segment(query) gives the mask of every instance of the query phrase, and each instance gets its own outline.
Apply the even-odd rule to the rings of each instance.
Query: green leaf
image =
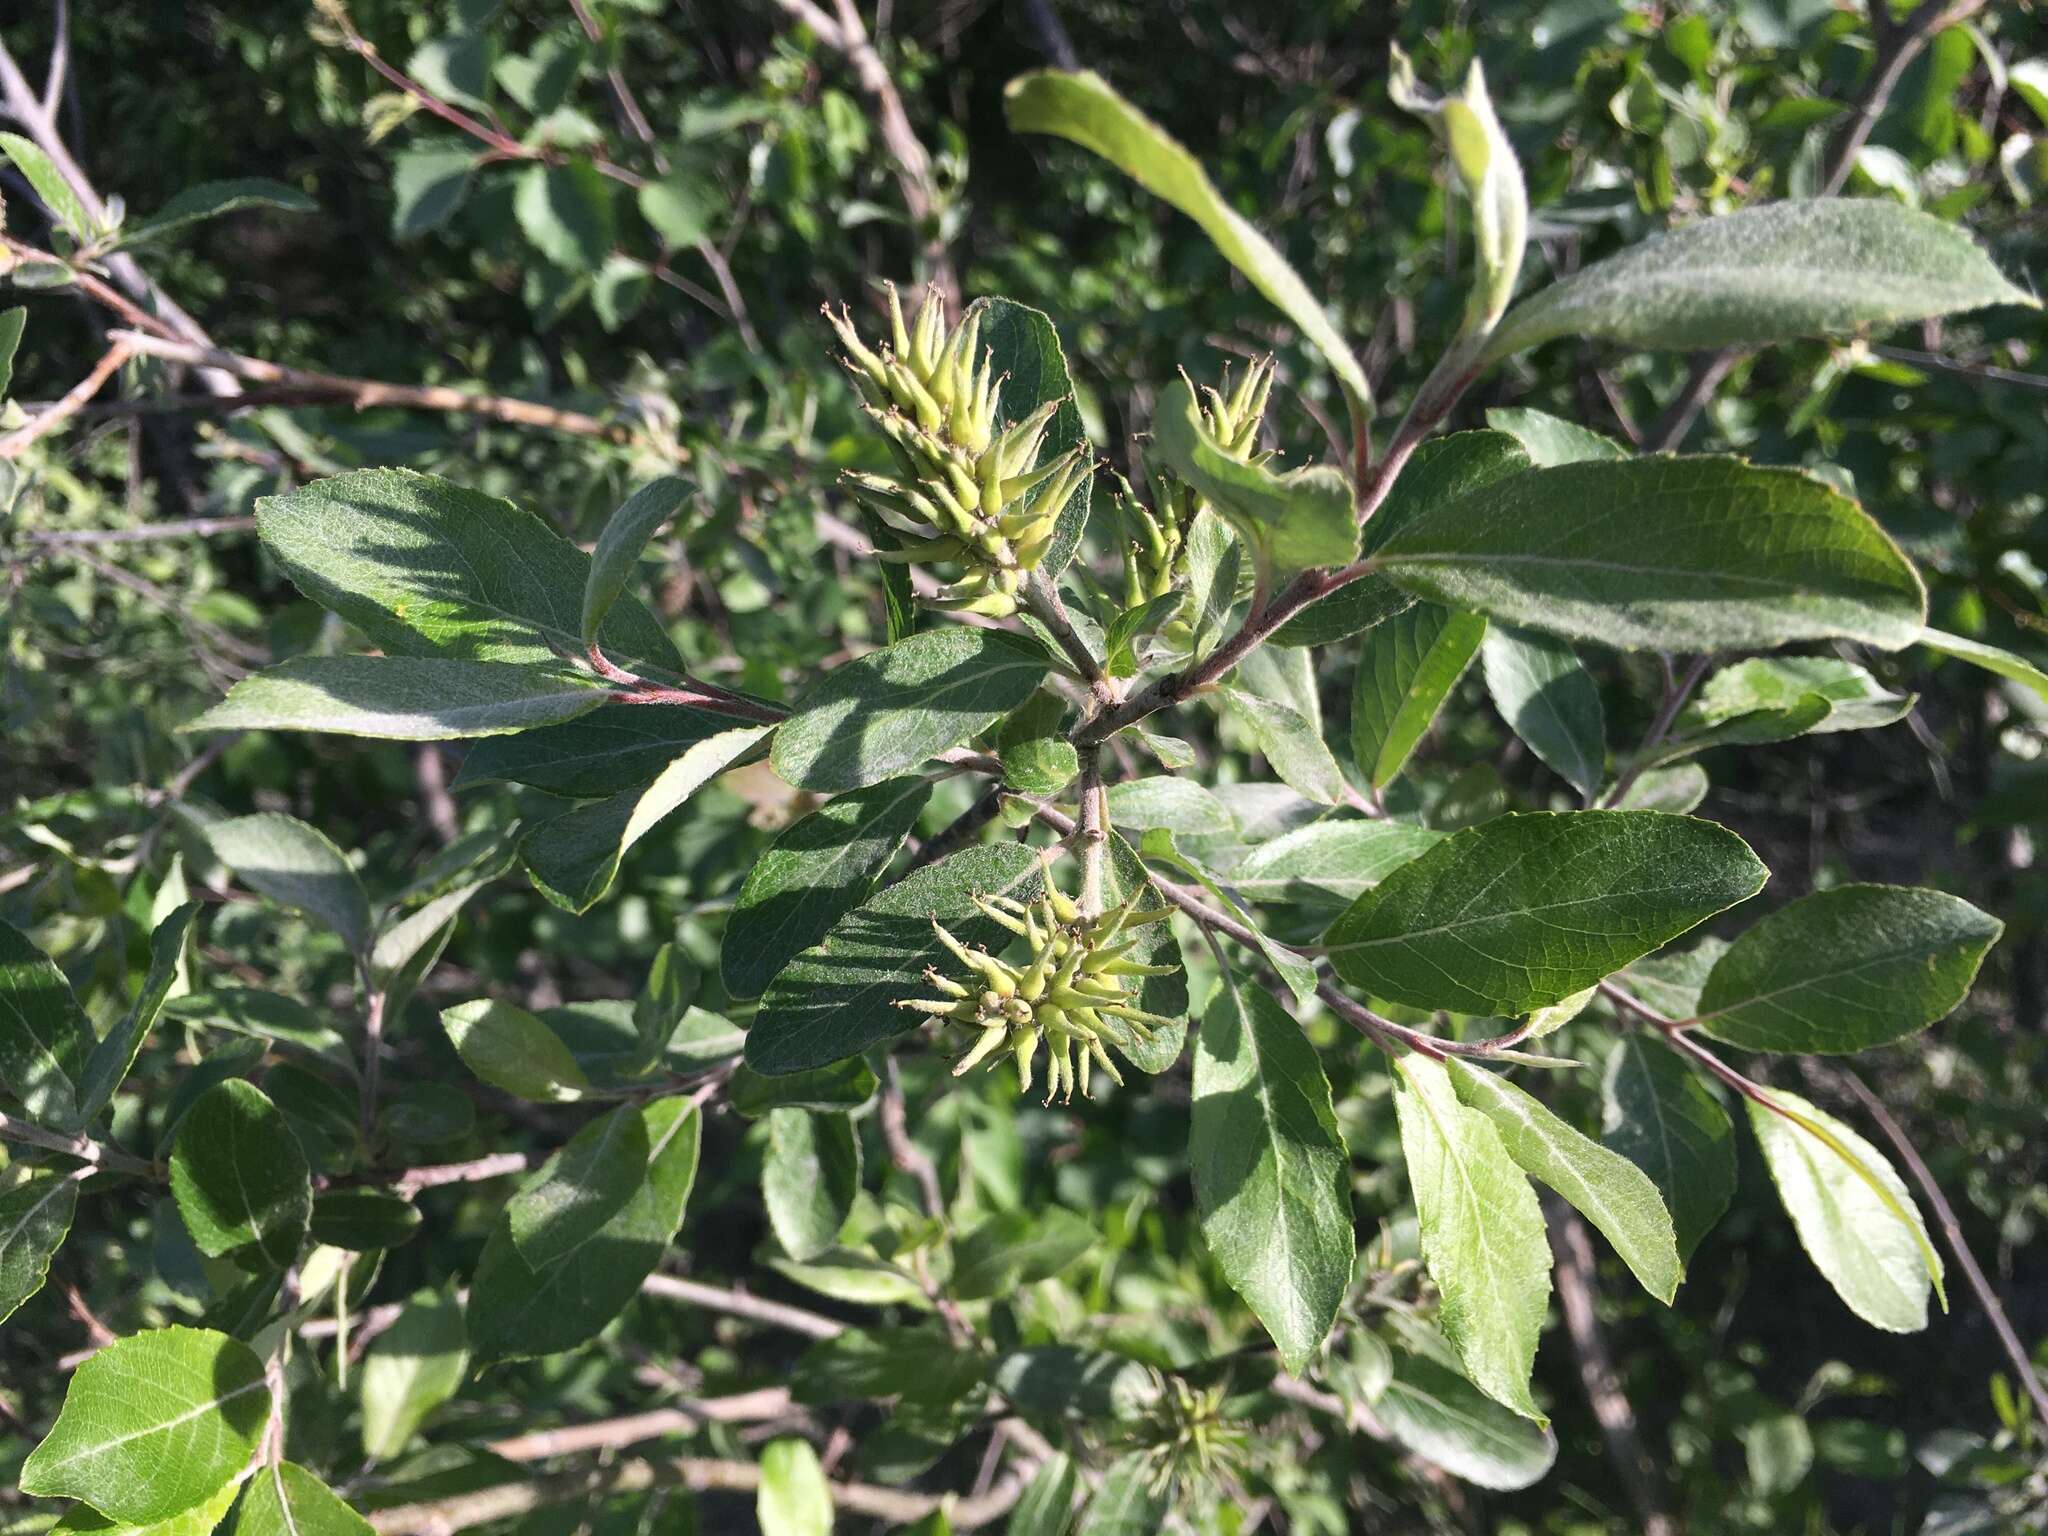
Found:
[[[978,299],[969,312],[980,314],[980,342],[992,362],[995,377],[1004,381],[999,393],[996,432],[1022,421],[1047,402],[1061,402],[1046,430],[1038,461],[1045,465],[1085,443],[1086,435],[1061,342],[1051,319],[1041,311],[1002,297]],[[1088,519],[1094,476],[1085,475],[1072,493],[1037,569],[1054,579],[1070,563]]]
[[[290,1266],[306,1236],[313,1203],[308,1163],[283,1114],[259,1088],[243,1079],[230,1079],[214,1085],[199,1096],[181,1120],[170,1159],[171,1186],[180,1216],[200,1252],[217,1258],[250,1247],[272,1268]]]
[[[646,1123],[636,1108],[624,1105],[586,1124],[528,1180],[506,1206],[505,1215],[512,1244],[528,1266],[539,1271],[562,1259],[589,1240],[626,1204],[643,1182],[650,1152]]]
[[[1433,604],[1419,604],[1369,632],[1363,646],[1354,683],[1350,729],[1354,761],[1376,789],[1396,778],[1476,653],[1487,630],[1487,620],[1480,614],[1453,612]]]
[[[830,1536],[833,1523],[833,1495],[815,1451],[806,1441],[790,1436],[773,1441],[761,1452],[761,1477],[756,1500],[756,1516],[763,1536]]]
[[[1973,639],[1928,628],[1921,631],[1920,643],[1938,653],[1962,660],[2027,687],[2044,700],[2048,702],[2048,674],[2015,653]]]
[[[1343,804],[1346,786],[1340,769],[1315,725],[1292,708],[1231,686],[1222,686],[1212,695],[1286,784],[1306,798],[1325,805]]]
[[[520,856],[535,884],[551,902],[573,913],[584,913],[609,891],[626,853],[659,823],[683,805],[699,788],[745,758],[773,728],[765,726],[742,726],[691,744],[649,784],[573,810],[536,826],[520,844]]]
[[[1175,474],[1200,493],[1238,533],[1258,569],[1277,581],[1303,569],[1346,565],[1358,556],[1359,542],[1352,487],[1346,474],[1330,466],[1310,466],[1279,475],[1257,462],[1246,462],[1233,457],[1206,427],[1193,389],[1184,376],[1167,387],[1154,414],[1155,446]]]
[[[1812,1465],[1815,1448],[1805,1420],[1796,1413],[1775,1413],[1744,1426],[1742,1432],[1746,1469],[1756,1492],[1766,1498],[1776,1498],[1796,1488],[1805,1478]]]
[[[1012,80],[1004,91],[1008,121],[1014,131],[1056,134],[1106,159],[1136,182],[1195,221],[1229,262],[1294,323],[1327,360],[1348,397],[1359,405],[1371,399],[1371,386],[1341,332],[1274,246],[1225,201],[1195,158],[1094,73],[1039,71]]]
[[[1482,1488],[1509,1491],[1531,1486],[1546,1475],[1558,1452],[1554,1436],[1492,1400],[1448,1364],[1425,1353],[1395,1350],[1392,1378],[1371,1407],[1399,1444],[1459,1479]]]
[[[1698,1001],[1700,1028],[1711,1037],[1746,1050],[1840,1055],[1902,1040],[1946,1015],[1965,998],[1985,955],[2003,931],[2002,923],[1963,900],[1933,889],[1851,884],[1810,894],[1765,917],[1738,937],[1712,969]]]
[[[921,777],[903,776],[842,795],[789,826],[751,867],[727,924],[720,960],[723,983],[733,997],[758,997],[790,961],[825,937],[839,919],[866,900],[929,801],[932,784]]]
[[[1247,900],[1323,907],[1348,905],[1391,873],[1444,839],[1445,833],[1398,820],[1323,820],[1296,829],[1258,847],[1234,867],[1227,878],[1230,887]]]
[[[1459,1101],[1491,1120],[1508,1155],[1526,1172],[1558,1193],[1604,1234],[1647,1292],[1669,1305],[1684,1275],[1671,1218],[1654,1183],[1632,1161],[1578,1132],[1531,1095],[1499,1075],[1453,1058],[1446,1066]]]
[[[46,1281],[50,1262],[68,1234],[75,1209],[79,1176],[73,1173],[36,1170],[0,1193],[0,1324],[41,1288]]]
[[[1330,961],[1345,981],[1401,1003],[1468,1013],[1519,1015],[1559,1002],[1762,888],[1768,873],[1738,836],[1714,823],[1653,812],[1588,811],[1505,816],[1455,834],[1392,873],[1356,901],[1324,935]]]
[[[377,1252],[401,1246],[417,1235],[423,1222],[420,1212],[411,1201],[380,1189],[328,1189],[313,1198],[309,1233],[316,1244],[359,1252]]]
[[[1225,969],[1202,1017],[1194,1054],[1188,1152],[1203,1239],[1225,1276],[1266,1328],[1289,1371],[1301,1372],[1320,1348],[1348,1288],[1355,1251],[1348,1157],[1320,1059],[1300,1027],[1267,992]]]
[[[1490,696],[1507,724],[1538,758],[1564,778],[1590,803],[1604,778],[1606,758],[1605,716],[1597,684],[1569,644],[1553,637],[1496,624],[1487,632],[1482,649],[1485,682]]]
[[[0,312],[0,399],[4,399],[11,383],[16,353],[25,328],[27,313],[26,306],[18,306]]]
[[[1454,500],[1486,484],[1524,472],[1531,466],[1528,456],[1513,438],[1502,432],[1479,431],[1456,433],[1426,441],[1415,451],[1378,510],[1363,527],[1363,553],[1373,555],[1400,529],[1434,507]],[[1325,645],[1371,628],[1410,609],[1416,599],[1384,576],[1373,574],[1361,578],[1308,605],[1274,633],[1273,642],[1282,645]]]
[[[873,1070],[858,1055],[829,1065],[768,1077],[739,1062],[728,1082],[725,1099],[734,1112],[747,1119],[761,1119],[782,1108],[797,1108],[825,1112],[861,1110],[873,1098],[879,1085]]]
[[[831,1065],[914,1028],[920,1016],[894,1006],[900,1000],[929,994],[921,973],[928,965],[950,970],[954,963],[931,929],[936,919],[964,944],[1002,947],[1008,932],[974,906],[973,895],[1006,896],[1029,903],[1042,892],[1042,870],[1036,851],[1008,842],[974,847],[918,871],[880,893],[836,923],[827,938],[786,967],[768,987],[747,1039],[746,1060],[759,1073],[776,1076]]]
[[[610,694],[567,672],[502,663],[441,659],[342,656],[297,658],[240,680],[224,700],[179,728],[183,731],[287,730],[402,740],[447,740],[512,733],[575,719],[606,702]]]
[[[1000,632],[955,625],[918,634],[826,673],[806,694],[777,733],[772,756],[774,769],[798,787],[827,792],[859,788],[915,767],[936,754],[960,744],[1024,702],[1044,679],[1050,667],[1043,651],[1031,641]]]
[[[289,1461],[268,1463],[256,1471],[241,1505],[236,1524],[236,1536],[372,1536],[373,1528],[325,1485],[314,1473]]]
[[[494,1225],[478,1263],[465,1310],[470,1347],[477,1366],[571,1349],[590,1341],[631,1302],[676,1235],[698,1166],[701,1117],[684,1097],[671,1097],[639,1107],[650,1152],[643,1181],[628,1201],[585,1242],[551,1265],[536,1270],[518,1255],[506,1218]]]
[[[83,204],[53,160],[29,139],[13,133],[0,133],[0,149],[27,181],[54,219],[82,242],[91,241],[99,231]]]
[[[375,939],[369,958],[370,985],[396,992],[418,984],[413,972],[432,963],[457,917],[470,900],[509,866],[511,850],[505,847],[481,877],[443,892],[413,911],[393,921],[389,918]]]
[[[1181,836],[1234,836],[1237,826],[1223,805],[1205,788],[1194,780],[1156,774],[1110,785],[1105,794],[1111,823],[1130,832],[1162,828]]]
[[[1817,694],[1829,707],[1808,729],[1815,733],[1876,728],[1901,720],[1913,705],[1913,696],[1890,693],[1864,668],[1835,657],[1754,657],[1718,671],[1706,681],[1684,726],[1696,721],[1713,726],[1762,710],[1803,714],[1806,698]]]
[[[1411,609],[1417,600],[1383,576],[1366,575],[1305,606],[1274,631],[1267,643],[1277,646],[1323,646],[1373,628]]]
[[[175,909],[156,926],[150,937],[150,965],[135,1003],[94,1047],[84,1067],[79,1099],[79,1124],[90,1125],[110,1103],[162,1011],[178,978],[188,936],[200,906],[192,901]]]
[[[1652,768],[1641,773],[1611,808],[1634,810],[1654,810],[1683,815],[1698,808],[1711,786],[1706,774],[1697,764],[1685,763],[1672,767]]]
[[[518,1098],[536,1102],[556,1102],[578,1098],[591,1084],[562,1038],[538,1017],[509,1003],[482,999],[447,1008],[440,1015],[441,1023],[461,1059],[479,1079]]]
[[[167,1520],[144,1525],[110,1519],[84,1503],[74,1503],[49,1530],[64,1533],[78,1533],[82,1536],[212,1536],[243,1489],[240,1481],[231,1481],[211,1497]]]
[[[360,1367],[361,1438],[365,1456],[373,1460],[391,1460],[403,1452],[430,1413],[460,1390],[466,1367],[466,1337],[461,1304],[453,1295],[421,1290],[406,1301],[392,1325],[373,1339]]]
[[[657,181],[648,181],[637,190],[636,199],[641,215],[670,248],[692,247],[709,236],[711,209],[708,205],[712,192],[701,179],[684,172],[677,172]]]
[[[690,482],[672,475],[654,480],[633,493],[610,517],[594,548],[584,589],[580,633],[585,648],[596,642],[608,616],[633,573],[647,543],[696,490]]]
[[[558,165],[533,164],[517,176],[512,207],[521,232],[548,261],[572,273],[593,272],[602,266],[613,243],[613,218],[610,187],[605,177],[589,162],[580,160]]]
[[[2001,303],[2038,307],[2033,298],[2007,281],[1964,231],[1941,219],[1881,199],[1830,198],[1779,203],[1701,220],[1652,238],[1556,282],[1510,311],[1492,337],[1482,360],[1489,363],[1558,337],[1598,339],[1637,349],[1704,350],[1763,345],[1803,337],[1898,325]]]
[[[1853,1130],[1796,1095],[1772,1088],[1769,1107],[1745,1100],[1752,1126],[1781,1199],[1810,1258],[1853,1312],[1871,1325],[1892,1332],[1918,1332],[1926,1326],[1929,1288],[1940,1288],[1944,1269],[1908,1190],[1884,1156]]]
[[[326,479],[257,502],[258,533],[302,593],[362,630],[379,648],[397,655],[545,665],[582,652],[581,603],[592,561],[537,517],[508,502],[429,475],[398,469],[370,469]],[[681,660],[655,617],[635,598],[614,605],[599,632],[608,657],[625,668],[679,669]]]
[[[803,1263],[819,1257],[834,1245],[861,1187],[860,1141],[846,1114],[816,1113],[805,1109],[779,1108],[768,1115],[769,1141],[762,1172],[762,1193],[772,1229],[785,1254]]]
[[[1494,407],[1485,413],[1488,427],[1514,438],[1537,468],[1594,460],[1616,460],[1630,458],[1629,450],[1612,439],[1571,422],[1538,410],[1524,408]]]
[[[392,235],[401,242],[415,240],[450,221],[466,200],[481,151],[469,139],[419,139],[391,156],[391,186],[393,197]]]
[[[1534,1358],[1550,1291],[1551,1257],[1541,1210],[1530,1182],[1510,1157],[1492,1121],[1459,1103],[1444,1065],[1411,1052],[1397,1058],[1395,1099],[1402,1147],[1417,1205],[1421,1251],[1441,1296],[1440,1324],[1473,1383],[1490,1397],[1540,1425],[1547,1421],[1529,1391]]]
[[[1727,1113],[1695,1073],[1673,1051],[1639,1031],[1620,1036],[1608,1057],[1602,1084],[1603,1144],[1641,1168],[1656,1186],[1670,1213],[1680,1259],[1687,1260],[1726,1209],[1737,1187],[1737,1164],[1732,1125]]]
[[[1165,1493],[1159,1488],[1149,1457],[1133,1452],[1113,1461],[1090,1497],[1075,1529],[1075,1536],[1155,1536],[1167,1518],[1169,1507]]]
[[[124,1337],[87,1358],[70,1378],[57,1422],[20,1468],[20,1491],[33,1496],[77,1498],[114,1520],[145,1526],[169,1519],[214,1496],[249,1463],[271,1408],[262,1360],[244,1344],[214,1331],[172,1326]]]
[[[1041,796],[1055,795],[1073,780],[1078,771],[1078,752],[1066,738],[1067,703],[1049,691],[1041,689],[1033,694],[1004,721],[997,735],[997,749],[1003,768],[1005,787],[1020,793]]]
[[[1755,467],[1733,457],[1660,457],[1610,462],[1582,462],[1526,471],[1435,506],[1398,529],[1374,558],[1398,583],[1434,601],[1476,609],[1511,623],[1626,649],[1701,650],[1755,648],[1802,640],[1843,638],[1894,650],[1920,637],[1926,600],[1919,578],[1889,537],[1860,507],[1820,481],[1797,471]]]
[[[1064,1536],[1070,1526],[1077,1493],[1081,1487],[1078,1469],[1067,1453],[1057,1453],[1040,1465],[1010,1513],[1005,1536]]]
[[[642,786],[694,745],[734,728],[734,717],[682,706],[622,704],[605,704],[571,722],[487,738],[469,749],[451,787],[458,789],[495,781],[509,781],[575,799],[603,798]]]
[[[1049,1345],[1017,1350],[999,1358],[992,1379],[994,1387],[1022,1414],[1037,1421],[1081,1420],[1127,1422],[1142,1415],[1161,1401],[1163,1385],[1154,1370],[1127,1355],[1062,1345]]]
[[[1144,834],[1142,845],[1145,858],[1163,862],[1193,877],[1219,907],[1243,924],[1254,935],[1256,952],[1275,972],[1299,1002],[1305,1004],[1315,995],[1318,979],[1313,963],[1301,954],[1272,940],[1238,901],[1203,864],[1184,855],[1174,846],[1172,834],[1160,828]]]
[[[32,1118],[65,1129],[82,1123],[79,1106],[86,1063],[95,1045],[94,1035],[61,970],[19,930],[0,921],[0,1083],[23,1104]]]
[[[260,813],[218,822],[205,829],[209,848],[243,885],[274,902],[313,917],[340,936],[353,954],[364,955],[370,947],[372,928],[368,899],[358,876],[344,854],[324,833],[304,822],[279,813]]]
[[[1513,296],[1528,241],[1529,203],[1520,165],[1494,111],[1479,62],[1472,62],[1459,95],[1437,98],[1419,90],[1409,57],[1397,46],[1393,48],[1389,94],[1399,107],[1430,119],[1443,138],[1472,210],[1476,279],[1468,299],[1463,335],[1479,337],[1492,330]]]
[[[960,1300],[978,1300],[1013,1295],[1017,1288],[1060,1275],[1098,1243],[1098,1233],[1090,1223],[1068,1211],[1055,1206],[1037,1212],[1011,1211],[988,1217],[962,1235],[955,1247],[955,1265],[948,1292]]]
[[[807,1348],[794,1367],[793,1394],[797,1402],[809,1405],[903,1397],[919,1403],[936,1405],[954,1402],[981,1381],[986,1358],[970,1348],[957,1347],[936,1325],[848,1328]]]
[[[124,226],[120,239],[125,247],[156,238],[187,225],[250,208],[267,208],[289,213],[309,213],[319,211],[315,201],[298,190],[276,181],[260,178],[241,178],[196,184],[179,191],[148,217]]]

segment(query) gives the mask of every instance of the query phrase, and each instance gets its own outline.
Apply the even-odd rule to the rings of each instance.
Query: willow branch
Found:
[[[34,442],[60,425],[90,401],[132,355],[134,349],[116,339],[83,379],[56,402],[12,433],[0,438],[0,459],[13,459]]]
[[[0,1138],[72,1158],[91,1169],[154,1178],[159,1176],[157,1169],[151,1164],[111,1146],[93,1140],[82,1133],[66,1136],[0,1112]]]
[[[625,445],[636,441],[636,434],[627,426],[582,413],[503,396],[470,393],[447,386],[408,385],[287,367],[223,350],[131,331],[110,331],[110,339],[127,344],[135,353],[216,369],[260,383],[290,387],[359,411],[382,407],[461,414]]]
[[[666,1487],[683,1487],[700,1492],[752,1493],[760,1487],[761,1469],[752,1463],[687,1457],[662,1460],[629,1459],[566,1473],[533,1479],[371,1513],[370,1526],[381,1536],[443,1536],[474,1527],[512,1519],[538,1509]],[[857,1482],[833,1482],[831,1498],[836,1510],[900,1524],[914,1522],[944,1507],[955,1530],[978,1529],[1003,1517],[1020,1497],[1028,1471],[1013,1467],[984,1495],[960,1499],[947,1495],[914,1493]]]

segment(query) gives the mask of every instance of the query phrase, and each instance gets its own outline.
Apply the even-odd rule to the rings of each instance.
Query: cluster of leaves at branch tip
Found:
[[[1119,1085],[1124,1081],[1104,1046],[1109,1043],[1128,1055],[1175,1021],[1136,1007],[1130,987],[1146,977],[1172,974],[1176,967],[1146,964],[1133,957],[1134,929],[1169,916],[1173,908],[1137,909],[1144,885],[1107,913],[1091,917],[1048,881],[1042,899],[1028,905],[1009,898],[974,895],[974,905],[989,918],[1025,941],[1030,953],[1021,966],[961,942],[933,917],[932,927],[939,940],[981,985],[968,985],[928,966],[923,977],[944,996],[898,1000],[896,1005],[981,1029],[980,1039],[954,1069],[959,1076],[1006,1047],[1017,1061],[1020,1092],[1029,1093],[1041,1043],[1047,1048],[1047,1100],[1070,1100],[1076,1086],[1087,1097],[1093,1068],[1098,1065]]]
[[[1126,611],[1166,597],[1187,573],[1188,537],[1197,516],[1208,505],[1197,489],[1169,471],[1162,470],[1151,476],[1152,499],[1148,508],[1125,482],[1120,507],[1127,529],[1124,559]],[[1276,454],[1254,452],[1275,376],[1275,362],[1270,356],[1254,360],[1233,387],[1227,367],[1219,387],[1204,386],[1197,395],[1200,419],[1226,454],[1242,463],[1262,465]],[[1164,630],[1169,643],[1187,644],[1190,628],[1184,614]]]
[[[851,493],[905,541],[898,548],[877,552],[883,561],[906,563],[944,562],[966,567],[932,602],[941,610],[1004,617],[1018,610],[1017,592],[1050,550],[1062,510],[1087,472],[1085,444],[1040,464],[1041,449],[1061,402],[1050,401],[997,435],[1002,378],[996,375],[993,348],[980,348],[980,315],[973,312],[949,330],[942,298],[931,289],[907,325],[896,288],[888,284],[892,341],[878,352],[863,343],[847,311],[825,313],[845,348],[844,362],[897,464],[892,477],[851,471],[844,477]]]

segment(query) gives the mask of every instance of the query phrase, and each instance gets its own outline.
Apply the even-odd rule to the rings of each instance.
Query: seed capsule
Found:
[[[1130,1052],[1176,1021],[1137,1007],[1136,994],[1145,977],[1172,974],[1174,967],[1145,964],[1128,958],[1133,945],[1127,931],[1170,915],[1170,908],[1138,908],[1142,888],[1106,914],[1084,920],[1076,903],[1048,883],[1039,901],[1028,905],[1005,897],[974,897],[975,905],[985,916],[1027,943],[1030,952],[1021,966],[964,943],[933,918],[932,929],[939,943],[976,981],[968,986],[928,967],[923,977],[939,996],[899,1000],[896,1006],[971,1026],[981,1033],[953,1070],[961,1075],[1007,1048],[1017,1062],[1021,1092],[1030,1092],[1041,1047],[1046,1054],[1047,1102],[1070,1099],[1077,1085],[1085,1098],[1096,1067],[1121,1086],[1123,1080],[1105,1046]]]
[[[843,347],[842,359],[896,466],[894,476],[847,472],[842,481],[850,493],[910,543],[883,557],[901,563],[944,563],[965,568],[930,601],[942,610],[1002,617],[1017,611],[1017,594],[1051,547],[1061,513],[1089,472],[1084,447],[1039,463],[1045,437],[1062,401],[1048,402],[998,433],[1000,378],[996,375],[992,350],[982,346],[978,310],[950,329],[938,294],[928,291],[914,318],[905,322],[900,295],[889,285],[890,344],[875,349],[861,339],[846,308],[825,315]]]

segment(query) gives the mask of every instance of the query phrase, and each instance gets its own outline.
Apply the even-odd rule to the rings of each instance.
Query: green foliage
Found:
[[[1159,1532],[1512,1531],[2028,1531],[2048,1518],[2035,1319],[2010,1282],[2038,1259],[2048,583],[2042,572],[2042,337],[2020,274],[2040,268],[2048,78],[2010,7],[1860,13],[1822,5],[1176,8],[1171,36],[1129,0],[1004,7],[504,7],[319,0],[301,29],[211,10],[168,32],[121,7],[61,8],[9,28],[5,80],[51,81],[50,102],[5,101],[9,309],[0,312],[0,702],[11,740],[0,832],[0,1430],[23,1530],[346,1534],[508,1528]],[[1927,1328],[1950,1263],[1973,1277],[1952,1325]]]

